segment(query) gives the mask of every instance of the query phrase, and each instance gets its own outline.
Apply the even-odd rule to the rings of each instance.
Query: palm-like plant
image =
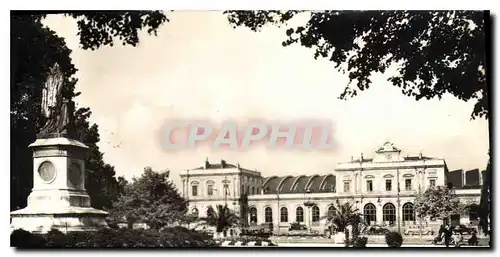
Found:
[[[357,237],[359,233],[359,225],[365,223],[358,209],[353,206],[352,204],[348,203],[340,204],[338,200],[337,202],[330,211],[326,215],[327,222],[333,226],[337,232],[343,232],[345,233],[348,226],[351,225],[353,229],[353,236]],[[347,238],[347,232],[346,234],[346,240]]]
[[[221,206],[223,205],[217,205],[215,211],[212,206],[209,206],[207,212],[207,217],[202,218],[200,219],[204,221],[210,226],[216,226],[216,233],[226,232],[229,228],[234,226],[239,225],[240,221],[239,217],[227,207],[227,205]]]

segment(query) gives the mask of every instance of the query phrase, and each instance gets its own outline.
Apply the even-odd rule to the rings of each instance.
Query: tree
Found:
[[[489,117],[489,108],[486,72],[490,72],[488,67],[485,36],[490,24],[489,12],[473,11],[342,11],[308,12],[310,16],[306,24],[291,28],[286,23],[303,11],[226,11],[229,22],[234,26],[245,26],[257,32],[266,24],[287,26],[286,34],[288,38],[283,42],[283,46],[298,44],[315,50],[314,58],[327,58],[334,63],[336,69],[348,74],[350,81],[339,98],[346,99],[357,95],[358,91],[362,91],[370,87],[370,76],[375,72],[383,73],[393,64],[397,64],[399,73],[389,78],[393,85],[401,88],[403,94],[413,97],[417,100],[424,98],[441,98],[443,94],[449,93],[461,100],[466,101],[477,99],[471,117]]]
[[[207,213],[207,217],[201,219],[207,223],[207,225],[216,227],[216,232],[219,233],[223,232],[226,235],[227,229],[240,224],[240,220],[238,216],[234,212],[229,209],[227,205],[216,205],[217,211],[211,206],[208,207]]]
[[[36,140],[36,134],[45,121],[40,111],[41,93],[42,87],[47,77],[48,69],[58,62],[64,75],[64,97],[70,101],[80,94],[73,89],[78,80],[73,77],[76,71],[70,57],[71,50],[67,48],[63,38],[57,36],[55,32],[43,25],[41,20],[48,14],[39,12],[11,12],[11,83],[10,87],[11,91],[11,153],[11,210],[22,208],[26,206],[28,197],[33,185],[32,171],[33,163],[31,150],[27,146]],[[74,12],[65,14],[78,20],[80,42],[81,48],[94,50],[106,45],[112,46],[114,41],[120,41],[124,44],[135,46],[139,42],[138,31],[144,28],[151,34],[155,34],[160,25],[168,20],[162,12],[154,11],[144,12]],[[79,137],[91,148],[86,158],[87,169],[86,186],[92,199],[92,205],[96,208],[109,208],[115,191],[120,191],[116,186],[116,180],[113,167],[104,163],[102,159],[102,155],[96,145],[99,141],[99,135],[97,125],[89,125],[90,110],[86,108],[81,108],[76,110],[75,114]]]
[[[155,172],[150,167],[146,167],[143,174],[138,178],[133,178],[131,183],[126,184],[124,191],[113,204],[110,214],[111,218],[116,222],[127,221],[130,226],[135,222],[145,223],[150,227],[154,229],[162,229],[180,220],[186,215],[187,209],[187,202],[182,198],[173,184],[169,179],[169,172]]]
[[[432,220],[436,219],[443,220],[447,219],[454,215],[460,214],[464,207],[460,203],[458,197],[454,194],[452,190],[447,187],[439,187],[434,188],[430,188],[426,190],[423,194],[417,195],[415,202],[415,213],[421,218],[427,217]]]
[[[331,226],[333,228],[338,232],[342,232],[346,233],[346,240],[348,239],[347,228],[350,225],[353,229],[353,237],[356,238],[359,234],[359,225],[363,224],[364,222],[360,214],[358,209],[351,204],[347,202],[341,205],[338,200],[335,205],[332,205],[333,208],[329,210],[326,216],[327,221]]]
[[[28,196],[33,185],[32,170],[33,165],[32,152],[27,146],[35,141],[38,129],[44,124],[45,120],[41,114],[41,105],[42,87],[46,79],[48,70],[57,61],[64,75],[63,97],[70,99],[77,95],[74,91],[75,80],[70,75],[76,72],[69,56],[71,51],[67,48],[62,38],[57,37],[54,32],[43,26],[38,18],[33,16],[20,16],[12,15],[11,20],[11,96],[10,100],[11,106],[10,116],[11,124],[11,211],[26,206]]]
[[[479,209],[479,217],[481,230],[486,234],[489,235],[491,234],[490,228],[491,212],[491,172],[490,168],[491,166],[489,161],[486,169],[483,175],[483,184],[482,188]]]

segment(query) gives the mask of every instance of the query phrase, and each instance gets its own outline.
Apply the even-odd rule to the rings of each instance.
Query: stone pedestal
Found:
[[[345,233],[341,232],[337,232],[334,236],[334,243],[337,244],[344,244],[345,240],[346,240],[345,235]]]
[[[11,212],[11,230],[20,229],[40,233],[45,233],[52,229],[57,229],[64,233],[74,231],[93,231],[107,226],[105,219],[107,212],[92,208],[90,204],[90,198],[85,189],[85,168],[84,157],[88,147],[76,140],[65,138],[49,138],[47,139],[38,139],[30,146],[34,153],[33,182],[34,186],[28,198],[28,204],[26,208]]]

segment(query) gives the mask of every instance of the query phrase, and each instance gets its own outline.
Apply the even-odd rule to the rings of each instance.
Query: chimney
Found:
[[[240,165],[238,161],[237,166],[237,168],[240,169]]]
[[[420,150],[419,157],[421,160],[423,158],[422,153]]]
[[[221,168],[225,168],[226,167],[226,163],[225,160],[221,159],[220,164],[221,164]]]
[[[351,162],[355,161],[354,160],[353,156],[351,156]]]
[[[208,157],[206,157],[204,168],[207,169],[209,168],[210,164],[208,160]]]
[[[362,163],[363,161],[363,153],[361,153],[361,159],[360,159]]]

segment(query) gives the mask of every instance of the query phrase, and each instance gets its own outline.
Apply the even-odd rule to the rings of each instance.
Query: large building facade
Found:
[[[441,186],[452,186],[462,204],[470,206],[479,204],[482,173],[478,170],[462,171],[464,170],[449,171],[444,159],[427,157],[421,154],[414,156],[403,156],[401,151],[390,142],[385,142],[374,154],[372,158],[364,158],[362,153],[358,159],[353,158],[348,162],[338,164],[331,174],[323,175],[278,176],[262,177],[260,172],[243,168],[238,165],[229,164],[222,160],[216,164],[212,164],[206,159],[205,166],[181,172],[182,186],[182,195],[188,200],[190,212],[204,217],[208,207],[220,204],[228,206],[247,221],[249,226],[264,225],[271,227],[276,234],[288,231],[291,223],[297,222],[305,225],[310,229],[322,232],[327,228],[325,216],[334,203],[351,202],[364,216],[365,220],[371,224],[385,225],[403,230],[406,226],[423,223],[429,226],[438,226],[440,222],[428,220],[421,221],[415,218],[414,201],[417,195],[432,187]],[[472,209],[452,218],[453,223],[469,224],[478,222],[477,214]]]

